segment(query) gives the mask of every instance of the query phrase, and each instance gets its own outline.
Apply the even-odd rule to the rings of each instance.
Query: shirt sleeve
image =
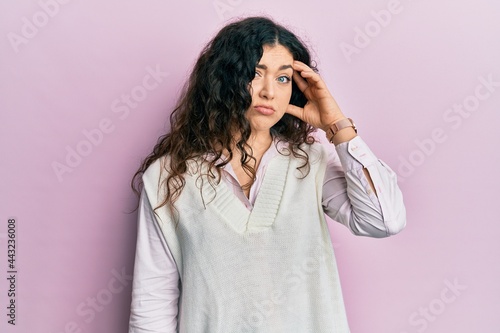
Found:
[[[357,136],[351,140],[340,144],[330,151],[323,187],[323,199],[322,203],[325,213],[334,220],[339,222],[349,228],[352,233],[356,235],[380,238],[396,234],[406,226],[406,212],[401,191],[397,184],[397,176],[390,167],[376,157],[361,137]],[[367,169],[376,190],[376,195],[364,175],[363,168]]]
[[[138,229],[132,292],[131,311],[129,325],[129,333],[165,333],[176,332],[177,322],[179,290],[179,275],[177,267],[161,231],[155,219],[154,213],[144,189],[140,197],[138,221]]]

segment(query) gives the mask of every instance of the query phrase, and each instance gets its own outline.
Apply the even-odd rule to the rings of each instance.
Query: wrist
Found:
[[[323,131],[327,132],[330,127],[334,124],[338,122],[348,118],[341,112],[337,112],[333,113],[328,117],[330,121],[320,127]]]
[[[326,136],[329,142],[336,144],[349,140],[356,136],[357,130],[355,125],[352,119],[344,117],[339,119],[327,126],[325,130]]]
[[[332,139],[330,142],[336,146],[342,143],[347,142],[351,140],[357,136],[357,134],[352,127],[347,127],[337,132],[337,133]]]
[[[327,133],[328,133],[329,130],[332,125],[342,120],[348,118],[342,115],[341,117],[337,118],[332,122],[328,123],[328,124],[321,127],[321,129]]]

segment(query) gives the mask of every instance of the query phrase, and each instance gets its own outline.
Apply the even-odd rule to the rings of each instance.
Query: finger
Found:
[[[303,108],[290,104],[289,104],[285,112],[294,116],[300,119],[302,119],[303,112]]]
[[[294,72],[296,72],[300,73],[301,77],[305,77],[305,76],[309,77],[314,72],[310,67],[299,61],[295,61],[294,60],[293,65]]]
[[[313,83],[319,88],[326,88],[326,83],[325,85],[320,75],[310,68],[310,67],[303,63],[299,61],[295,60],[293,64],[294,69],[295,69],[300,72],[301,77],[305,78],[308,82]]]
[[[306,80],[296,71],[294,71],[293,76],[293,78],[299,89],[303,92],[308,88],[308,84]]]
[[[303,78],[304,78],[309,82],[316,84],[321,84],[322,80],[321,76],[317,73],[311,70],[312,71],[303,71],[300,73]]]
[[[297,70],[302,71],[307,70],[311,71],[313,69],[304,63],[300,61],[296,60],[294,60],[293,65],[294,65],[294,69],[296,68]]]

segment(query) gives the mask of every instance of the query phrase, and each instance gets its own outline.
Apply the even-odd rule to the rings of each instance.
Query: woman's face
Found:
[[[285,113],[292,94],[293,56],[286,47],[278,44],[274,46],[265,45],[263,48],[263,55],[256,67],[255,77],[250,83],[252,99],[252,104],[245,114],[248,120],[253,134],[260,132],[265,132],[269,133],[270,128],[278,122]]]

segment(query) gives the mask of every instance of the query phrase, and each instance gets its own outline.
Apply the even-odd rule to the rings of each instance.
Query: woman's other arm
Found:
[[[141,194],[138,219],[138,229],[132,293],[131,313],[129,324],[129,333],[167,333],[176,332],[177,322],[179,290],[179,274],[174,260],[166,242],[155,219],[153,211],[144,189]]]

